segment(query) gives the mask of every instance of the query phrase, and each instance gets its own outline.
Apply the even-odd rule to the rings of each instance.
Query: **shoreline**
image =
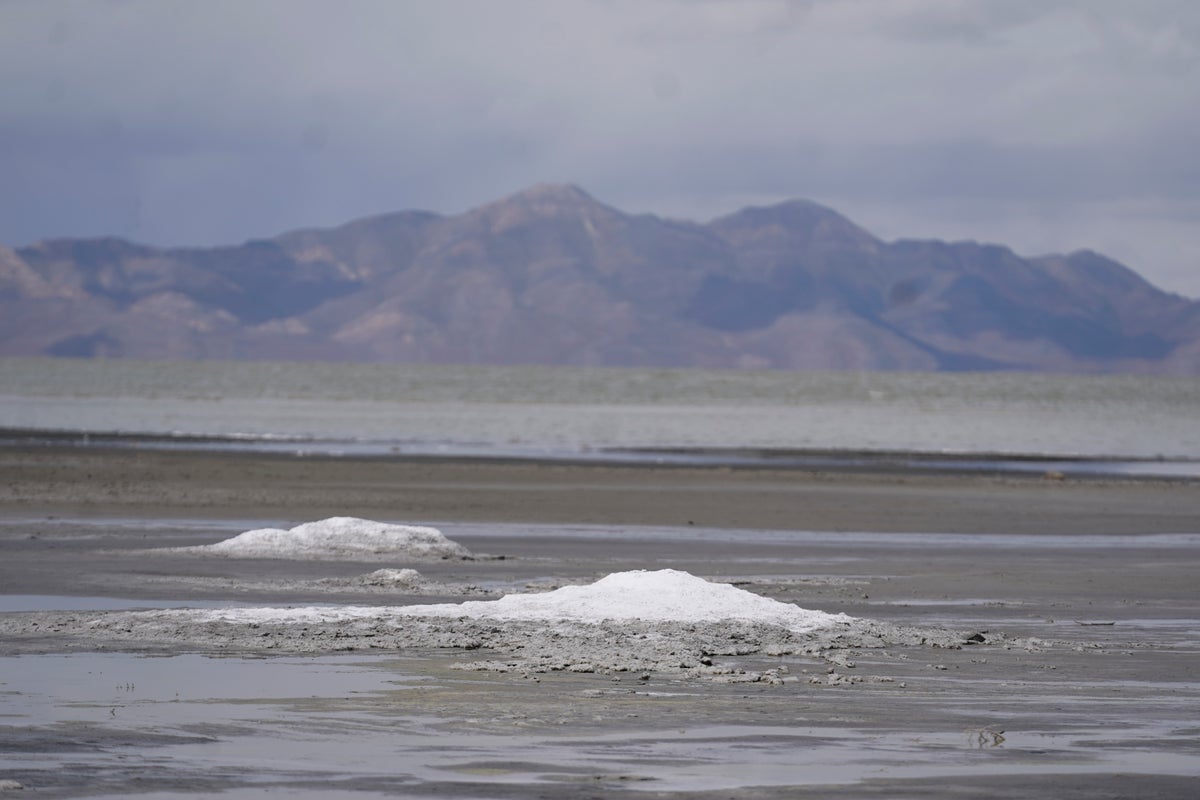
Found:
[[[342,515],[426,521],[660,525],[787,530],[988,533],[1179,533],[1193,530],[1200,511],[1193,480],[1135,477],[1112,478],[917,471],[885,463],[853,468],[798,466],[664,464],[456,457],[304,455],[234,451],[162,450],[65,444],[7,445],[0,446],[0,508],[26,516],[76,514],[170,518],[283,518],[303,520]]]
[[[1010,451],[907,450],[858,448],[734,447],[698,446],[560,447],[476,445],[330,438],[291,435],[170,433],[0,427],[0,449],[64,448],[226,454],[253,454],[289,456],[461,462],[673,467],[720,467],[854,473],[924,473],[938,475],[981,475],[1118,480],[1164,480],[1200,482],[1200,458],[1181,456],[1146,456]]]

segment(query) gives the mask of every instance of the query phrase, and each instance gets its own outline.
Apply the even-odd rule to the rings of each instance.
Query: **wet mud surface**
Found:
[[[620,521],[565,524],[516,519],[506,511],[491,522],[376,516],[393,522],[433,524],[483,558],[422,563],[206,558],[168,550],[220,541],[244,530],[306,521],[277,513],[253,518],[164,514],[162,509],[7,509],[0,536],[0,795],[50,797],[260,795],[267,790],[294,797],[583,797],[627,793],[633,797],[1191,797],[1200,774],[1200,524],[1181,524],[1188,501],[1172,493],[1163,518],[1150,519],[1154,503],[1131,484],[1120,489],[1149,520],[1144,528],[1090,533],[1065,524],[1061,533],[1015,526],[966,534],[638,525]],[[809,635],[749,624],[646,624],[555,625],[447,619],[266,626],[190,624],[145,609],[454,602],[589,582],[611,572],[670,567],[807,608],[851,615],[856,623]],[[973,501],[939,507],[947,529]],[[1082,502],[1068,491],[1060,514],[1074,515]],[[1055,513],[1046,494],[1041,514]]]

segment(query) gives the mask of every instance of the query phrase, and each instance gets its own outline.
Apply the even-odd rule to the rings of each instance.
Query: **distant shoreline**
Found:
[[[717,465],[414,456],[301,455],[240,450],[173,450],[62,441],[25,444],[0,438],[0,507],[15,517],[126,517],[176,519],[262,519],[302,521],[342,515],[433,524],[446,521],[711,527],[729,529],[1048,534],[1141,534],[1192,532],[1200,509],[1194,480],[1048,477],[1044,475],[915,470],[892,464],[838,468]]]
[[[357,440],[282,435],[234,434],[229,435],[13,428],[0,426],[0,449],[19,448],[143,450],[180,452],[270,454],[306,458],[348,458],[495,463],[516,462],[540,464],[676,467],[716,467],[849,473],[979,475],[1024,476],[1040,478],[1200,481],[1200,458],[987,452],[953,452],[818,448],[698,447],[555,448]]]

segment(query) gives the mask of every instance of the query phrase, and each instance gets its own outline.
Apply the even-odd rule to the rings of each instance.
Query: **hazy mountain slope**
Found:
[[[539,185],[453,217],[410,210],[218,248],[155,248],[115,239],[54,240],[15,250],[0,248],[0,353],[198,358],[259,358],[844,369],[998,369],[1200,372],[1200,304],[1158,290],[1126,267],[1088,251],[1025,260],[1003,246],[927,241],[882,242],[830,209],[803,200],[747,209],[701,224],[623,213],[571,186]]]

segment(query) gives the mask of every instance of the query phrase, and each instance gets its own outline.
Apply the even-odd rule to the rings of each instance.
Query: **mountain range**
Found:
[[[233,247],[155,248],[116,238],[56,239],[14,249],[0,246],[0,354],[96,357],[327,360],[444,363],[537,364],[790,369],[1020,370],[1200,374],[1200,303],[1159,290],[1122,264],[1090,251],[1023,259],[1002,245],[926,240],[882,241],[831,209],[802,200],[747,208],[704,224],[622,212],[569,185],[539,185],[458,215],[406,211],[361,219],[334,228],[299,230]]]

